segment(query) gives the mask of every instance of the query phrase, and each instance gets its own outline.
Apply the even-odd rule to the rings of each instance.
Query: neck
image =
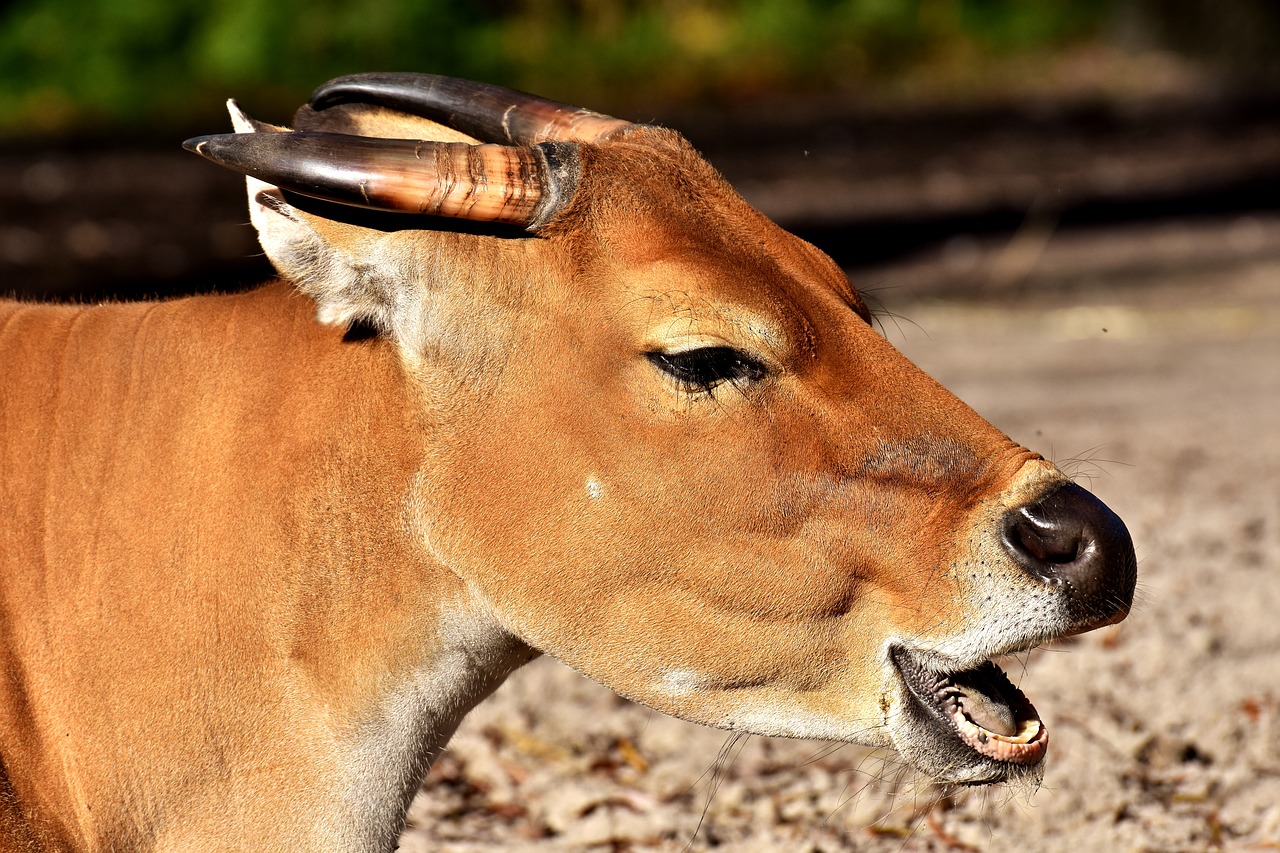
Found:
[[[431,435],[394,348],[380,341],[344,342],[341,331],[316,324],[313,304],[279,285],[237,296],[87,308],[0,306],[0,354],[7,362],[0,412],[6,425],[0,511],[33,521],[0,557],[0,620],[25,654],[0,692],[0,757],[22,808],[54,836],[90,847],[94,839],[145,849],[196,837],[258,837],[276,848],[391,849],[408,801],[433,757],[466,713],[531,654],[526,646],[499,627],[484,604],[410,533],[407,505]],[[336,801],[348,804],[329,827],[315,827],[314,816]]]
[[[340,808],[328,807],[335,841],[347,827],[355,828],[361,839],[372,841],[368,849],[392,849],[403,826],[405,813],[425,774],[467,712],[487,696],[512,672],[537,654],[496,625],[483,608],[454,606],[443,609],[439,635],[429,657],[402,673],[381,692],[375,705],[351,728],[343,762],[343,777],[332,792],[331,802],[343,804]]]

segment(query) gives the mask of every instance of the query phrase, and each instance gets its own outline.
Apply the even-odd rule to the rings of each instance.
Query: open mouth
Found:
[[[890,656],[910,694],[923,713],[919,715],[925,721],[950,732],[959,743],[991,761],[1020,765],[1032,765],[1041,761],[1047,750],[1048,732],[1031,703],[1009,680],[1001,669],[989,661],[967,671],[941,672],[924,664],[920,657],[904,648],[897,647],[890,650]]]

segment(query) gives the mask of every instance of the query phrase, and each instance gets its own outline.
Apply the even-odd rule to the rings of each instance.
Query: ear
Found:
[[[318,111],[307,105],[300,107],[293,116],[293,129],[303,131],[319,131],[388,139],[413,139],[478,144],[481,140],[429,119],[370,104],[358,103],[341,103]]]
[[[417,292],[421,285],[408,276],[402,254],[389,234],[312,215],[288,203],[279,187],[252,177],[245,178],[251,220],[257,231],[261,246],[281,277],[294,283],[317,303],[319,321],[344,327],[358,321],[370,323],[404,347],[414,349],[422,342],[408,339],[421,325],[416,314],[424,308],[425,293]],[[249,118],[232,99],[227,105],[236,133],[274,133],[288,130]]]

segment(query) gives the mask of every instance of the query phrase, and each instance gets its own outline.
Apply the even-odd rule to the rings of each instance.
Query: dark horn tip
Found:
[[[364,75],[346,75],[328,81],[316,88],[311,94],[308,100],[309,106],[313,109],[319,111],[341,103],[348,102],[354,97],[351,90],[353,86],[358,85],[358,79]]]
[[[328,81],[313,91],[308,102],[312,109],[320,111],[336,105],[355,102],[376,102],[378,94],[388,89],[411,88],[415,85],[421,86],[427,81],[436,79],[436,75],[412,73],[378,72],[367,72],[341,76]]]
[[[228,154],[244,146],[246,139],[259,136],[255,134],[245,134],[230,133],[226,134],[214,134],[196,137],[183,142],[183,148],[221,165],[228,165]]]
[[[244,174],[259,175],[264,169],[268,169],[290,154],[290,145],[299,134],[287,133],[227,133],[195,137],[184,142],[183,147],[216,164]]]
[[[198,154],[202,154],[202,148],[212,136],[206,135],[185,140],[181,145],[187,151]]]

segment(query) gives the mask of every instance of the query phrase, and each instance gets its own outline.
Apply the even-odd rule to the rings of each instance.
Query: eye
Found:
[[[764,366],[746,354],[728,346],[712,346],[671,353],[657,351],[646,353],[646,357],[659,369],[674,379],[683,390],[707,393],[722,383],[749,384],[760,380],[767,372]]]

